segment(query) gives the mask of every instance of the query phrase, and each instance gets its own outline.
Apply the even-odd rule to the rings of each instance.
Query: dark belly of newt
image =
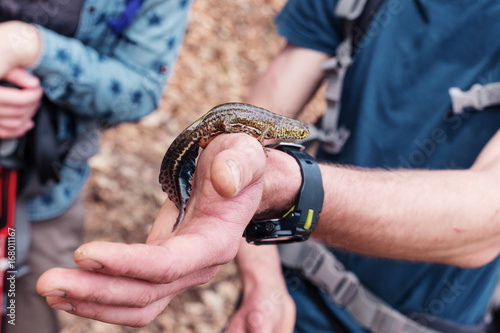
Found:
[[[160,171],[159,180],[163,190],[180,211],[173,229],[175,230],[182,221],[191,189],[191,183],[195,169],[196,158],[200,147],[204,148],[216,136],[222,133],[246,133],[258,138],[262,144],[264,139],[299,139],[306,138],[309,134],[308,126],[299,121],[276,114],[262,108],[247,104],[239,103],[227,103],[215,107],[188,127],[176,138],[168,149],[163,159]]]

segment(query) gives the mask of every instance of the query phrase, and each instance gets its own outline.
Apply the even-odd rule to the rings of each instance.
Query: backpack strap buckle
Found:
[[[478,111],[481,111],[488,107],[496,105],[500,105],[500,82],[496,82],[483,85],[479,84],[474,84],[468,91],[463,91],[457,87],[453,87],[448,90],[452,101],[452,110],[454,114],[462,114],[466,109],[471,108]]]

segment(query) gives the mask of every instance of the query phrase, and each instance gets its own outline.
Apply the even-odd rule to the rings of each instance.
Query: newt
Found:
[[[192,189],[191,183],[195,170],[195,166],[200,147],[205,148],[215,136],[224,133],[246,133],[258,139],[262,145],[265,139],[303,139],[309,135],[309,129],[305,124],[297,120],[273,113],[263,108],[243,103],[227,103],[216,106],[181,132],[169,147],[164,156],[160,169],[159,180],[163,191],[167,193],[168,197],[176,206],[179,210],[179,214],[173,227],[174,231],[183,220],[187,203],[189,198],[189,193]]]

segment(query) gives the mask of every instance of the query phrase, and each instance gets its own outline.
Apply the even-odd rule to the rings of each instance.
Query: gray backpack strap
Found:
[[[452,102],[452,110],[454,114],[458,114],[463,113],[465,109],[470,108],[480,111],[488,107],[496,105],[500,105],[500,82],[496,82],[483,85],[479,84],[474,84],[469,91],[463,91],[459,88],[455,87],[450,88],[449,92]]]
[[[303,276],[328,293],[335,304],[345,309],[353,319],[365,328],[374,333],[435,333],[439,331],[425,327],[387,305],[386,303],[363,286],[352,272],[345,270],[343,266],[325,246],[311,239],[305,242],[289,244],[279,246],[282,263],[286,266],[300,270]]]
[[[350,33],[345,40],[339,45],[336,51],[336,56],[329,59],[322,65],[327,79],[327,83],[325,91],[325,96],[327,103],[327,107],[321,121],[321,129],[324,133],[323,149],[332,154],[339,153],[350,135],[350,131],[346,128],[342,126],[338,128],[338,120],[340,112],[342,91],[345,75],[352,61],[352,36]]]
[[[367,11],[375,11],[383,0],[340,0],[337,5],[335,11],[336,16],[343,18],[345,22],[344,26],[345,34],[344,39],[338,46],[335,53],[335,56],[326,61],[323,66],[327,83],[326,87],[325,96],[327,103],[327,107],[321,121],[321,129],[310,125],[310,136],[306,139],[299,142],[305,144],[312,141],[319,141],[323,143],[322,147],[326,151],[333,154],[339,153],[350,135],[350,131],[346,128],[342,126],[338,128],[338,121],[340,110],[340,104],[342,92],[342,88],[346,72],[352,62],[353,48],[354,26],[358,27],[362,31],[366,30],[373,13],[367,13]]]
[[[338,119],[340,111],[340,102],[345,74],[352,61],[352,35],[348,35],[346,39],[337,47],[336,55],[325,62],[322,67],[327,81],[325,93],[325,97],[327,102],[327,107],[321,119],[321,129],[314,126],[310,126],[310,133],[309,137],[298,142],[304,144],[314,141],[319,141],[323,143],[323,149],[330,153],[335,154],[339,152],[347,140],[351,132],[344,127],[338,128]]]
[[[352,21],[358,18],[361,14],[368,0],[339,0],[334,13],[338,16],[346,19]]]

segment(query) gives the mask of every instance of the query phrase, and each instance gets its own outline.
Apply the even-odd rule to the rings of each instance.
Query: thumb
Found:
[[[223,135],[222,151],[217,154],[214,159],[211,166],[210,176],[215,190],[222,196],[226,198],[233,198],[243,189],[259,180],[263,177],[266,165],[266,158],[263,148],[257,139],[245,134]]]
[[[19,68],[15,68],[7,72],[3,79],[21,88],[36,88],[40,86],[40,82],[38,78],[27,71],[23,69]]]

